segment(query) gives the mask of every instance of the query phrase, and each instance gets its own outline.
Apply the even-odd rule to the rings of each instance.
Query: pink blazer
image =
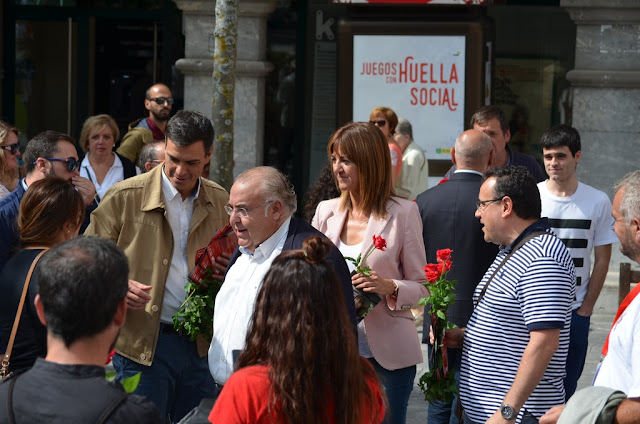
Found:
[[[365,332],[370,350],[377,362],[386,369],[393,370],[407,367],[423,362],[421,347],[411,309],[415,306],[420,298],[428,294],[427,289],[421,284],[425,279],[422,267],[426,265],[425,250],[422,235],[422,223],[416,203],[393,196],[387,203],[387,213],[384,219],[370,217],[365,234],[362,254],[369,251],[373,245],[373,235],[381,236],[386,240],[387,248],[384,252],[375,250],[365,262],[382,277],[394,280],[399,286],[397,300],[385,295],[382,300],[364,319]],[[320,202],[311,224],[327,236],[337,246],[347,215],[346,210],[339,210],[340,198]]]

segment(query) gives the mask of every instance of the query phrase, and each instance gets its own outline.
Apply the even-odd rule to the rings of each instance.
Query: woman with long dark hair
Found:
[[[0,335],[0,352],[5,352],[29,269],[36,258],[41,252],[71,238],[76,237],[84,218],[85,208],[81,195],[69,181],[54,177],[49,177],[32,183],[21,201],[18,219],[21,251],[9,260],[0,273]],[[38,357],[44,357],[46,353],[46,327],[39,321],[34,304],[34,300],[37,293],[37,281],[33,277],[29,285],[14,343],[8,371],[16,371],[30,368]]]
[[[341,192],[341,197],[319,203],[312,222],[313,226],[322,232],[334,243],[345,257],[366,257],[365,265],[371,268],[369,275],[357,273],[351,278],[354,287],[380,300],[358,325],[358,340],[361,355],[369,359],[376,370],[389,400],[387,423],[401,424],[405,422],[408,400],[413,387],[417,364],[424,361],[411,308],[429,292],[421,283],[425,280],[422,268],[427,262],[422,234],[422,223],[416,203],[395,196],[392,181],[389,151],[384,135],[372,123],[356,122],[341,127],[332,135],[326,151],[333,166],[335,180]],[[382,237],[386,242],[386,250],[375,250],[367,257],[374,247],[374,237]],[[349,264],[351,270],[355,272],[355,266]],[[356,308],[360,307],[356,296]]]
[[[325,259],[331,248],[330,241],[315,235],[305,241],[301,250],[285,251],[276,258],[264,279],[256,301],[251,326],[247,335],[245,348],[238,358],[235,372],[226,383],[209,417],[211,423],[255,423],[318,424],[322,423],[351,424],[380,423],[384,416],[384,400],[374,371],[371,365],[359,356],[354,333],[343,301],[335,301],[336,294],[341,292],[340,284],[334,272]]]

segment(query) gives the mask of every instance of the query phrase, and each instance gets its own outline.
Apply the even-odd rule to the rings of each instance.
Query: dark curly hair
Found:
[[[483,179],[483,182],[491,178],[495,178],[494,195],[495,198],[510,197],[513,203],[513,209],[517,217],[524,219],[540,219],[541,211],[541,200],[539,191],[535,180],[524,166],[506,166],[491,169],[486,172]]]
[[[382,416],[372,388],[366,381],[378,381],[373,367],[359,356],[356,339],[343,301],[331,301],[341,289],[337,276],[325,259],[332,246],[326,238],[314,236],[305,241],[301,250],[285,251],[276,258],[266,275],[257,297],[251,324],[246,340],[246,346],[237,360],[236,369],[254,365],[268,365],[270,381],[269,409],[285,423],[298,423],[317,424],[329,422],[327,400],[332,399],[335,406],[335,423],[343,424],[373,421]]]
[[[304,208],[304,218],[307,222],[311,222],[316,210],[318,204],[322,201],[339,197],[342,194],[336,185],[331,164],[327,163],[318,176],[306,195],[306,202]]]

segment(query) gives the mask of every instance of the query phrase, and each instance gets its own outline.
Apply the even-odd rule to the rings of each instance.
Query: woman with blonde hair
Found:
[[[87,118],[83,125],[79,141],[80,146],[86,154],[82,162],[80,170],[81,176],[87,178],[94,184],[96,191],[96,200],[99,202],[109,188],[114,184],[127,178],[140,174],[140,170],[129,160],[113,151],[114,146],[119,137],[119,129],[114,119],[105,113]]]
[[[389,146],[390,154],[391,167],[393,171],[392,178],[393,185],[401,172],[402,164],[402,150],[396,142],[394,137],[397,125],[399,120],[395,112],[390,108],[379,106],[373,109],[370,113],[370,123],[375,125],[382,131]]]
[[[226,383],[209,416],[211,423],[240,424],[280,423],[285,424],[379,424],[384,418],[384,401],[375,372],[370,364],[359,356],[355,335],[343,301],[326,301],[341,292],[339,279],[326,259],[332,247],[329,241],[319,236],[313,236],[304,241],[302,249],[284,251],[273,262],[264,279],[257,297],[245,347],[237,359],[236,370]]]
[[[18,130],[14,127],[5,122],[0,121],[0,199],[5,197],[14,190],[16,189],[19,178],[18,161],[17,159],[20,155],[18,140]]]
[[[386,242],[386,251],[375,249],[363,264],[371,268],[370,275],[354,274],[352,278],[353,287],[380,298],[377,304],[358,325],[359,352],[373,364],[389,398],[389,409],[385,423],[405,423],[409,396],[413,387],[417,364],[422,362],[422,353],[411,309],[428,291],[421,283],[424,279],[422,268],[427,263],[422,235],[422,221],[415,203],[395,196],[392,182],[389,152],[383,133],[370,123],[358,122],[340,127],[332,136],[326,149],[332,164],[335,180],[341,192],[340,197],[322,202],[318,205],[312,224],[332,241],[345,257],[365,257],[374,247],[374,237],[382,237]],[[349,264],[351,270],[355,272],[355,266]]]
[[[0,273],[0,290],[3,294],[0,298],[0,352],[5,352],[29,269],[40,253],[64,241],[77,236],[85,214],[85,206],[80,194],[69,181],[54,177],[50,177],[32,183],[21,201],[18,222],[20,234],[20,244],[23,249],[8,261]],[[34,303],[37,292],[37,279],[32,277],[29,285],[13,347],[9,371],[14,371],[31,368],[37,358],[46,355],[46,328],[38,319]]]

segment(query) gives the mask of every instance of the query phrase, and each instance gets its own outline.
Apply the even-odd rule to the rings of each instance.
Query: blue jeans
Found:
[[[455,415],[455,408],[457,401],[458,395],[456,395],[452,402],[447,402],[437,401],[429,404],[428,408],[427,421],[428,424],[458,424],[459,420]],[[454,349],[451,348],[447,349],[449,369],[450,372],[454,372],[459,386],[460,377],[459,372],[462,354],[462,349]],[[432,346],[428,345],[429,357],[432,351]]]
[[[391,371],[384,368],[373,358],[367,358],[373,366],[384,389],[388,400],[388,405],[385,415],[384,424],[405,424],[409,397],[414,385],[414,381],[416,373],[416,365]]]
[[[564,379],[565,397],[566,402],[573,395],[576,390],[578,381],[582,373],[588,349],[588,339],[590,323],[590,317],[585,317],[577,314],[577,309],[572,311],[570,331],[570,338],[568,354],[566,364],[566,375]]]
[[[207,357],[200,358],[197,351],[195,342],[191,342],[187,337],[160,333],[152,365],[148,366],[139,364],[117,354],[111,359],[117,374],[115,379],[122,380],[141,371],[141,379],[135,393],[146,397],[158,407],[163,417],[169,417],[171,421],[175,423],[200,403],[201,399],[214,397],[216,392],[214,381],[209,370]]]

